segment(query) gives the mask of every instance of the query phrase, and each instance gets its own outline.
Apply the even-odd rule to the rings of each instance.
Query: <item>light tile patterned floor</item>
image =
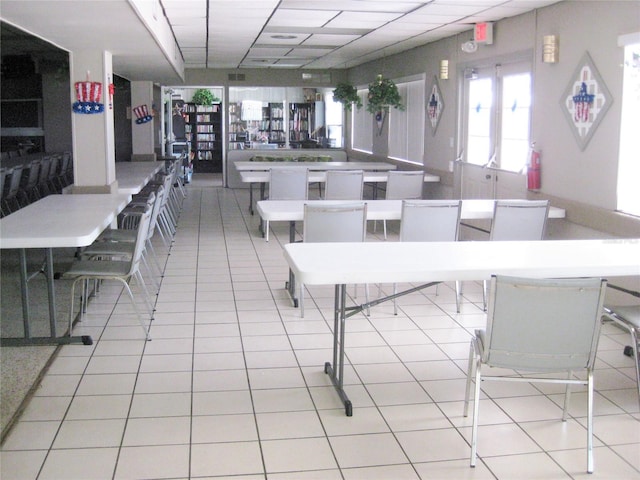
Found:
[[[258,219],[247,214],[248,191],[190,185],[178,231],[168,257],[151,330],[153,341],[145,343],[127,300],[118,289],[105,284],[78,330],[93,335],[94,346],[64,346],[31,402],[2,447],[0,476],[3,480],[174,479],[216,478],[285,480],[324,479],[551,479],[586,478],[585,391],[574,394],[568,423],[560,422],[562,394],[558,387],[488,383],[481,404],[478,467],[468,467],[470,420],[461,416],[470,331],[484,324],[479,285],[466,284],[462,313],[457,315],[451,285],[441,285],[437,297],[433,288],[401,298],[397,317],[388,303],[373,308],[369,319],[363,315],[348,320],[346,389],[354,405],[354,416],[347,417],[322,368],[331,355],[333,287],[310,288],[303,320],[283,289],[288,270],[282,254],[282,243],[288,239],[288,225],[274,223],[269,243],[257,234]],[[588,478],[640,479],[640,419],[632,360],[621,355],[628,335],[606,324],[600,346],[595,395],[595,473]],[[380,241],[381,227],[375,235],[371,230],[367,241]]]

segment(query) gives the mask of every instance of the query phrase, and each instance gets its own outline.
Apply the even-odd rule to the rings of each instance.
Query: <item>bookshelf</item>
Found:
[[[195,172],[222,173],[222,108],[220,103],[215,103],[212,105],[198,105],[188,102],[185,106],[186,123],[185,121],[185,137],[188,142],[191,142],[191,150],[194,154],[193,163]]]

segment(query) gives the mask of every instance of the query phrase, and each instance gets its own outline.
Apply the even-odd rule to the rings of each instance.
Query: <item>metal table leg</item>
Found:
[[[347,416],[352,416],[353,412],[352,404],[343,388],[344,384],[345,327],[346,318],[359,313],[370,307],[438,284],[440,282],[430,282],[401,292],[386,296],[364,304],[346,308],[346,284],[335,285],[334,320],[334,332],[333,355],[332,363],[326,362],[324,368],[325,373],[329,375],[336,390],[345,407],[345,412]]]
[[[249,190],[250,196],[249,207],[249,211],[251,215],[254,215],[253,202],[253,183],[249,183]]]
[[[29,277],[27,271],[26,249],[20,249],[20,278],[23,316],[24,336],[20,338],[4,338],[0,339],[0,345],[5,346],[50,345],[60,344],[81,343],[90,346],[93,342],[90,336],[69,336],[58,337],[56,330],[55,294],[53,264],[53,253],[51,247],[45,250],[45,261],[42,269]],[[29,302],[28,285],[29,280],[39,273],[44,273],[47,283],[49,315],[50,335],[47,337],[31,337]]]
[[[298,308],[298,300],[296,296],[295,287],[295,276],[292,270],[289,268],[289,277],[288,282],[286,282],[285,286],[292,300],[294,307]],[[289,243],[295,243],[295,221],[290,221],[289,239]]]
[[[346,284],[335,285],[334,324],[333,363],[326,362],[324,367],[325,373],[329,375],[332,382],[337,392],[345,407],[345,412],[346,416],[352,416],[353,412],[352,408],[352,404],[343,388],[344,382],[344,351],[345,329],[345,320]]]

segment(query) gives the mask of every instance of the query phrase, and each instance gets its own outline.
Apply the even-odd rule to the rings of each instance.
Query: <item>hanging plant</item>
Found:
[[[388,111],[390,107],[393,107],[400,110],[404,110],[404,108],[400,94],[396,85],[392,80],[383,78],[383,77],[380,73],[374,82],[369,84],[367,111],[374,114],[383,111]]]
[[[202,105],[207,105],[207,106],[211,105],[215,102],[219,102],[221,100],[215,96],[210,89],[202,88],[195,91],[193,95],[192,100],[195,104]]]
[[[337,102],[343,103],[346,110],[351,110],[354,103],[358,109],[362,107],[362,102],[357,92],[356,87],[351,85],[347,83],[339,83],[333,91],[333,100]]]

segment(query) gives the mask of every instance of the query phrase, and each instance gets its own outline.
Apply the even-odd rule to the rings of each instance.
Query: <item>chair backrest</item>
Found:
[[[307,200],[308,196],[308,170],[305,168],[270,168],[269,193],[268,198],[271,200]]]
[[[41,163],[38,182],[39,185],[43,185],[47,183],[49,175],[51,160],[51,156],[45,156],[41,158]]]
[[[305,204],[304,211],[303,241],[316,243],[323,242],[361,242],[365,240],[366,232],[366,204],[362,202],[335,205]]]
[[[364,182],[364,175],[362,170],[330,170],[326,172],[325,200],[362,200],[363,196]]]
[[[63,170],[63,174],[68,177],[67,181],[71,181],[73,177],[73,164],[71,152],[63,152],[63,163],[67,167]]]
[[[424,182],[424,171],[389,171],[387,181],[385,198],[391,200],[416,199],[421,199]]]
[[[148,208],[151,208],[156,205],[160,205],[160,194],[156,191],[152,191],[146,198],[144,204],[140,203],[136,203],[135,205],[128,205],[118,216],[118,229],[129,230],[137,230],[140,218],[140,214]],[[161,184],[159,188],[162,188]]]
[[[37,185],[38,181],[41,164],[41,159],[33,159],[29,164],[29,173],[24,186],[25,190],[31,190]]]
[[[129,275],[131,275],[135,273],[139,267],[140,262],[145,248],[146,241],[146,237],[148,233],[150,217],[153,208],[149,205],[140,216],[140,220],[138,224],[135,245],[131,260]]]
[[[158,216],[160,212],[161,206],[161,199],[164,194],[164,185],[158,185],[155,191],[155,197],[152,203],[152,209],[148,227],[148,232],[146,236],[146,240],[151,240],[155,232],[157,226],[157,222]]]
[[[172,186],[172,174],[163,174],[158,177],[159,182],[156,184],[162,185],[163,189],[157,193],[159,197],[160,203],[160,211],[165,208],[169,200],[170,195]]]
[[[492,276],[488,307],[486,336],[484,344],[483,362],[495,366],[532,371],[552,371],[557,372],[589,368],[594,364],[599,335],[606,285],[606,281],[598,278],[560,279],[530,279],[502,276]]]
[[[549,204],[547,200],[536,201],[524,200],[497,200],[495,204],[493,218],[490,235],[490,240],[542,240],[544,236],[548,216]]]
[[[71,155],[66,152],[61,155],[60,162],[59,175],[57,176],[65,176],[68,171],[70,167]]]
[[[58,174],[59,170],[59,166],[61,158],[62,157],[58,154],[54,154],[56,155],[51,155],[50,160],[48,175],[48,181],[53,181],[53,180]]]
[[[10,173],[11,176],[8,183],[8,187],[6,197],[15,197],[20,189],[21,178],[23,173],[23,165],[18,165],[13,167]]]
[[[399,237],[400,241],[420,242],[437,241],[457,241],[460,221],[461,200],[403,200]]]
[[[3,201],[8,194],[9,189],[9,185],[11,181],[12,175],[12,168],[0,167],[0,196]]]

